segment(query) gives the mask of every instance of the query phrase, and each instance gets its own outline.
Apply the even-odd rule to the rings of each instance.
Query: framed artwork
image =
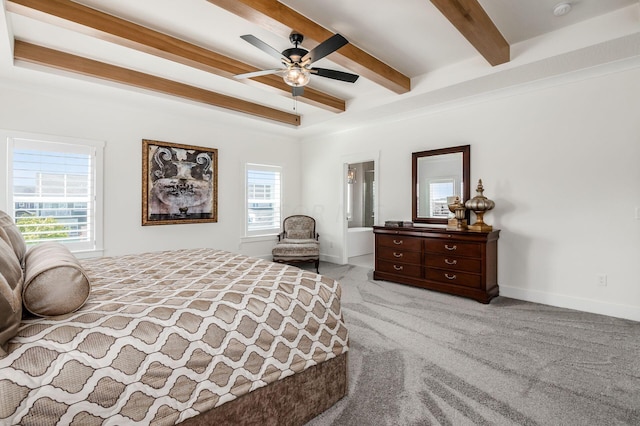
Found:
[[[142,225],[157,225],[217,222],[217,192],[218,149],[149,140],[143,140],[142,171],[143,186],[142,193]]]

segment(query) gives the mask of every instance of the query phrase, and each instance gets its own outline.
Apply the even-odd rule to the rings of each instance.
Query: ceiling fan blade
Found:
[[[336,34],[331,37],[323,42],[307,53],[301,60],[303,62],[307,60],[311,63],[316,61],[332,53],[340,48],[345,45],[349,43],[348,40],[339,34]]]
[[[244,79],[257,77],[272,74],[276,74],[276,73],[284,71],[283,69],[270,69],[268,70],[263,70],[246,73],[235,75],[232,77],[235,79]]]
[[[354,83],[359,77],[359,75],[344,72],[335,70],[320,68],[311,68],[310,72],[319,76],[333,79],[347,82]]]
[[[241,38],[264,52],[274,57],[280,61],[287,63],[291,63],[291,61],[280,52],[275,49],[256,37],[252,35],[248,34],[249,35],[242,35]]]
[[[292,94],[294,97],[297,96],[302,96],[304,92],[304,87],[302,86],[295,86],[293,87],[292,88]]]

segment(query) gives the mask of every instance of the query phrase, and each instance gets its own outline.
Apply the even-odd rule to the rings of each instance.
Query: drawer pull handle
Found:
[[[403,244],[403,240],[395,240],[394,238],[393,242],[394,244],[399,245]]]
[[[450,275],[446,273],[444,274],[447,279],[452,280],[456,279],[456,275],[454,274],[455,275]]]
[[[455,260],[444,259],[446,260],[444,260],[446,264],[451,265],[455,265],[457,264],[457,260],[453,259]]]
[[[403,270],[403,266],[401,266],[393,265],[394,269],[398,271],[399,271]]]
[[[394,257],[399,258],[403,257],[403,253],[398,253],[394,252],[393,255]]]
[[[458,246],[454,245],[451,247],[447,244],[445,244],[445,248],[448,250],[452,251],[457,249],[457,247]]]

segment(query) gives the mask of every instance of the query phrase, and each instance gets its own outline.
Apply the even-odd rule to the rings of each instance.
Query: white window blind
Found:
[[[66,142],[16,137],[10,137],[8,141],[8,203],[15,221],[29,245],[47,241],[55,241],[65,244],[73,251],[91,251],[101,248],[101,211],[97,193],[102,183],[98,182],[102,169],[102,143],[91,141]]]
[[[281,167],[255,164],[246,164],[246,235],[259,235],[279,232],[281,219]]]

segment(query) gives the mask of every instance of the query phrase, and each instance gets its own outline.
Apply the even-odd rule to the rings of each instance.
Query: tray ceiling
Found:
[[[374,2],[363,0],[310,2],[301,0],[180,0],[77,0],[4,0],[4,25],[9,46],[16,40],[10,59],[3,58],[13,69],[37,63],[39,72],[55,73],[62,78],[80,78],[163,95],[200,103],[226,114],[239,114],[271,121],[296,130],[336,123],[349,123],[349,117],[362,118],[372,109],[391,112],[419,106],[422,97],[473,81],[612,40],[637,36],[640,16],[638,0],[573,0],[571,13],[558,17],[552,13],[557,0],[404,0],[400,2]],[[313,76],[305,91],[305,97],[294,100],[278,75],[246,82],[235,80],[232,74],[280,67],[276,60],[240,38],[242,34],[252,34],[280,51],[292,47],[287,37],[292,29],[305,34],[304,48],[310,49],[334,33],[342,33],[351,43],[313,65],[359,74],[361,78],[354,84]],[[15,75],[4,66],[0,71],[8,76]]]

